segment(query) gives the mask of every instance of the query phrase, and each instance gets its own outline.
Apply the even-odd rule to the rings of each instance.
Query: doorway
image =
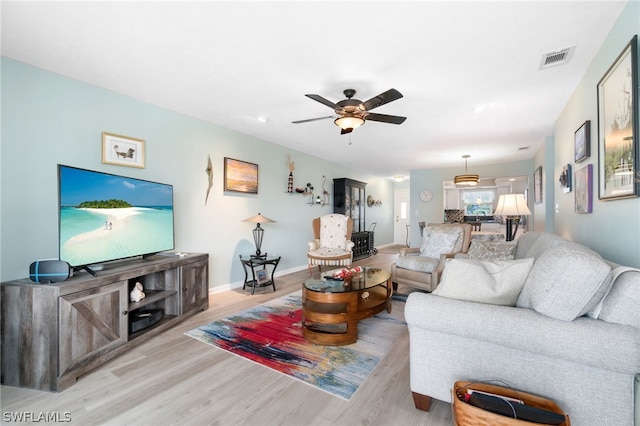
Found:
[[[394,243],[401,245],[408,245],[409,231],[409,220],[410,204],[409,189],[396,189],[394,192],[394,212],[395,216],[394,235]]]

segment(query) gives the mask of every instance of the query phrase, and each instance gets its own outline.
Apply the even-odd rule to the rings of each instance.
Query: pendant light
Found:
[[[455,176],[454,183],[458,186],[476,186],[480,180],[479,175],[475,174],[467,174],[467,161],[470,155],[464,155],[461,157],[465,159],[465,174]]]

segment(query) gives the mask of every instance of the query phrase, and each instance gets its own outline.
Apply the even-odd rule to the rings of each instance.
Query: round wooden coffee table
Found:
[[[305,339],[313,343],[325,345],[345,345],[355,343],[357,339],[357,324],[359,320],[367,318],[380,312],[386,308],[391,313],[391,307],[392,286],[389,272],[379,268],[364,267],[363,271],[343,281],[326,278],[309,278],[303,283],[302,298],[302,328]]]

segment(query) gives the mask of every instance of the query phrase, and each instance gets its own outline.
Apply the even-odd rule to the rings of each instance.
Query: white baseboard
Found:
[[[209,295],[211,295],[239,288],[243,288],[244,280],[238,281],[211,288],[209,288]],[[309,267],[306,265],[296,267],[287,269],[287,270],[278,271],[274,274],[274,278],[277,278],[281,276],[300,271],[305,270]]]
[[[209,289],[209,294],[211,295],[243,287],[244,280],[238,281],[214,287]],[[278,271],[274,274],[274,278],[275,278],[292,273],[301,271],[307,269],[309,265],[305,265],[307,264],[296,267],[290,268],[286,270]],[[375,248],[382,249],[387,247],[391,247],[397,245],[394,243],[384,244]]]

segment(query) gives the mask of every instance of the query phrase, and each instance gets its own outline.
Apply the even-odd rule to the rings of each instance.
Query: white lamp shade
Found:
[[[493,215],[504,216],[521,216],[532,215],[528,207],[523,194],[504,194],[499,196],[498,203]]]
[[[260,224],[261,223],[275,223],[275,221],[269,218],[258,213],[259,214],[241,221],[256,223]]]
[[[335,124],[344,130],[350,129],[354,129],[364,124],[364,120],[358,117],[349,115],[344,116],[339,118],[334,121]]]

